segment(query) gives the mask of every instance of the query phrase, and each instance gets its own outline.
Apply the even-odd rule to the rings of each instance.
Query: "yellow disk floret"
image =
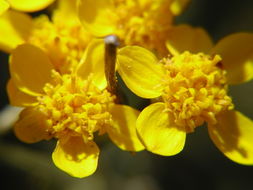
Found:
[[[50,21],[46,15],[43,15],[35,19],[34,20],[34,24],[32,32],[27,42],[39,47],[45,51],[53,64],[54,64],[56,70],[62,73],[70,73],[70,68],[78,64],[81,58],[86,47],[90,40],[90,36],[82,27],[80,23],[74,21],[66,20],[62,20],[58,18],[58,14],[54,14],[53,21]]]
[[[197,54],[192,54],[188,52],[184,52],[182,55],[175,56],[171,59],[164,59],[163,61],[166,72],[165,87],[162,97],[166,106],[166,111],[170,112],[174,117],[175,123],[179,126],[185,127],[188,132],[193,131],[195,127],[199,126],[206,122],[213,124],[217,123],[215,116],[222,112],[233,108],[232,100],[227,94],[227,90],[226,71],[220,67],[221,59],[219,55],[212,57],[201,53]]]
[[[113,18],[117,28],[115,32],[124,42],[124,44],[131,45],[135,45],[137,44],[146,48],[160,52],[161,54],[167,52],[166,48],[164,43],[168,35],[169,30],[171,25],[173,16],[170,10],[171,1],[165,1],[157,0],[159,1],[147,0],[143,1],[139,0],[114,0],[115,14],[118,18]]]
[[[111,115],[108,110],[110,106],[114,104],[115,97],[106,90],[99,90],[92,82],[92,76],[89,77],[88,80],[83,80],[78,77],[74,75],[69,74],[61,75],[58,72],[54,71],[53,76],[54,81],[45,85],[44,89],[45,95],[38,97],[39,108],[47,117],[48,129],[48,133],[57,138],[64,136],[68,137],[75,136],[82,136],[86,142],[93,139],[93,133],[98,131],[101,134],[105,132],[105,127],[111,124]]]

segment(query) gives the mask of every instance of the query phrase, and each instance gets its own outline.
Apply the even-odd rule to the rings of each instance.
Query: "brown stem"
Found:
[[[117,93],[117,81],[115,71],[116,62],[117,50],[118,45],[119,47],[119,42],[118,38],[114,35],[108,35],[110,36],[106,36],[104,40],[105,46],[105,74],[108,85],[108,89],[111,93],[116,95]]]

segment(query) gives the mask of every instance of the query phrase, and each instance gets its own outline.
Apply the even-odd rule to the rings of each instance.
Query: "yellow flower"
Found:
[[[143,48],[136,46],[128,46],[119,50],[118,55],[118,69],[119,73],[128,87],[135,93],[144,98],[157,98],[158,102],[152,104],[144,109],[138,117],[136,127],[141,140],[147,149],[152,152],[161,155],[168,156],[177,154],[183,149],[187,133],[193,132],[195,128],[207,122],[209,134],[215,145],[229,158],[237,163],[246,164],[253,164],[253,122],[248,118],[239,112],[234,110],[231,98],[227,93],[227,85],[233,83],[245,82],[253,78],[253,34],[245,33],[234,34],[227,37],[218,42],[216,46],[209,50],[209,55],[206,53],[194,53],[202,50],[198,47],[205,47],[207,38],[204,33],[199,32],[204,35],[197,35],[193,33],[200,30],[189,27],[187,32],[181,38],[187,40],[185,45],[175,40],[179,38],[172,38],[168,41],[167,45],[170,51],[175,54],[171,57],[165,58],[159,61],[154,54]],[[189,26],[181,26],[186,28]],[[190,51],[183,51],[186,49]]]
[[[17,0],[0,0],[0,15],[6,11],[10,6],[11,8],[19,11],[32,12],[38,11],[45,8],[49,5],[53,3],[56,0],[21,0],[23,1]]]
[[[0,43],[0,49],[1,49],[9,53],[20,44],[29,43],[34,45],[44,50],[58,71],[62,73],[67,73],[72,66],[78,64],[81,58],[83,52],[91,38],[91,36],[84,30],[77,17],[75,9],[75,1],[71,0],[58,1],[58,6],[53,12],[51,20],[44,14],[33,19],[29,16],[27,14],[9,10],[5,14],[0,17],[0,36],[1,34]]]
[[[188,0],[134,0],[79,0],[78,10],[80,19],[86,29],[96,36],[104,36],[113,34],[117,36],[122,40],[124,45],[139,45],[152,50],[156,51],[160,54],[165,54],[167,51],[164,43],[169,33],[174,16],[180,13],[185,6],[190,1]]]
[[[140,143],[136,133],[135,124],[139,111],[136,110],[126,105],[120,105],[115,103],[115,96],[108,91],[106,81],[104,76],[103,59],[100,55],[104,50],[104,46],[95,41],[88,46],[83,58],[78,67],[72,69],[71,73],[62,74],[57,71],[47,55],[39,48],[30,44],[24,44],[19,46],[14,50],[10,59],[10,70],[11,78],[7,87],[10,103],[15,106],[21,106],[25,107],[14,127],[16,136],[21,140],[28,143],[34,143],[43,140],[48,140],[55,137],[58,141],[56,147],[52,155],[52,159],[57,167],[71,175],[80,178],[90,175],[96,170],[99,153],[99,149],[94,140],[96,134],[101,135],[107,133],[112,141],[121,149],[129,151],[140,151],[145,147]]]

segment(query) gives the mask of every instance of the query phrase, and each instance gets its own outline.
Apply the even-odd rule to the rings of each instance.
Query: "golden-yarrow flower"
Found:
[[[94,35],[99,37],[109,35],[114,35],[118,36],[124,45],[138,45],[155,51],[161,54],[168,54],[164,43],[169,33],[170,28],[171,28],[174,16],[180,13],[189,1],[189,0],[134,0],[79,0],[78,6],[79,16],[81,21],[84,25],[84,27]]]
[[[43,9],[47,7],[48,5],[52,4],[55,0],[20,0],[0,0],[0,15],[5,12],[8,8],[11,8],[19,11],[32,12],[38,11]]]
[[[121,149],[129,151],[139,151],[144,148],[137,137],[135,124],[139,111],[136,110],[126,105],[120,105],[115,103],[116,96],[107,90],[107,85],[104,74],[103,58],[100,56],[105,47],[96,41],[90,44],[86,50],[83,58],[78,67],[72,69],[72,72],[63,74],[57,71],[47,55],[39,48],[30,44],[24,44],[17,47],[13,52],[10,59],[10,70],[11,78],[7,87],[10,103],[15,106],[21,106],[26,108],[21,112],[19,119],[14,126],[16,136],[22,141],[28,143],[32,143],[53,138],[57,138],[57,144],[52,156],[53,161],[57,167],[66,172],[72,176],[81,178],[90,175],[96,170],[99,153],[99,149],[94,140],[94,133],[101,135],[107,133],[112,141]]]
[[[85,49],[92,37],[83,28],[78,19],[76,12],[75,0],[65,0],[63,1],[59,1],[50,18],[46,15],[41,15],[32,19],[28,14],[10,10],[0,17],[0,37],[0,49],[8,53],[9,53],[19,45],[25,43],[30,43],[44,50],[58,71],[62,73],[71,72],[67,69],[74,68],[71,66],[78,64]]]
[[[195,35],[196,29],[185,25],[179,27],[177,30],[184,28],[190,31],[181,36],[182,40],[186,39],[185,45],[174,39],[179,39],[180,35],[172,37],[167,43],[168,48],[173,55],[172,57],[165,58],[159,61],[154,54],[143,48],[136,46],[126,46],[118,51],[118,69],[119,73],[128,87],[136,94],[144,98],[156,98],[159,102],[154,103],[145,108],[138,117],[136,126],[140,138],[147,150],[160,155],[168,156],[177,154],[183,149],[187,133],[193,132],[197,127],[207,123],[208,131],[211,138],[220,151],[233,161],[243,164],[253,164],[253,122],[241,113],[235,110],[231,98],[228,94],[228,84],[232,84],[245,82],[253,78],[253,34],[245,33],[233,34],[222,39],[213,47],[204,53],[195,53],[201,51],[209,37],[205,34],[201,32],[202,35]]]

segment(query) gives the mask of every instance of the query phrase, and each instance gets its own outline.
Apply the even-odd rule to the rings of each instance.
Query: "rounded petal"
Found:
[[[253,77],[253,34],[251,33],[237,33],[228,36],[220,40],[211,52],[212,53],[221,55],[222,59],[222,64],[227,71],[228,82],[231,84],[236,84],[248,81],[252,79]]]
[[[184,51],[188,51],[192,53],[198,53],[200,52],[207,53],[212,49],[213,45],[212,41],[208,34],[203,28],[199,28],[197,27],[195,28],[188,25],[178,25],[180,26],[173,27],[170,32],[169,36],[166,42],[166,45],[169,51],[172,55],[177,55],[184,52]]]
[[[111,110],[110,112],[112,115],[113,125],[107,128],[107,130],[108,134],[112,141],[120,148],[124,150],[131,151],[139,151],[144,149],[144,147],[140,141],[137,135],[136,126],[136,120],[140,112],[128,106],[124,105],[114,105]]]
[[[216,125],[209,125],[208,128],[209,134],[211,138],[214,143],[224,155],[235,162],[242,164],[251,165],[253,164],[253,122],[248,118],[239,112],[237,111],[229,111],[222,114],[217,118],[218,122]]]
[[[143,48],[136,46],[126,46],[118,51],[117,60],[118,71],[120,75],[126,84],[128,88],[134,92],[137,95],[144,98],[155,98],[160,96],[164,87],[161,85],[163,74],[163,70],[161,65],[159,64],[157,59],[153,53]]]
[[[47,131],[47,118],[45,114],[44,114],[34,107],[29,107],[25,109],[20,113],[19,120],[15,123],[14,128],[15,135],[22,141],[28,143],[34,143],[43,140],[51,138]]]
[[[21,0],[8,0],[9,3],[12,8],[20,11],[33,12],[41,10],[45,8],[49,5],[53,3],[56,0]]]
[[[0,17],[9,7],[9,3],[6,3],[8,2],[4,0],[0,0]]]
[[[12,79],[14,83],[18,88],[20,90],[28,94],[33,95],[39,95],[43,93],[43,88],[45,84],[51,80],[51,71],[53,67],[49,59],[44,52],[40,49],[32,45],[28,44],[24,44],[17,47],[13,52],[10,59],[10,72]]]
[[[174,15],[178,15],[183,11],[190,1],[191,0],[173,0],[170,7],[171,10]]]
[[[64,171],[70,175],[74,177],[82,178],[90,175],[94,173],[97,167],[98,158],[99,154],[99,149],[95,143],[94,142],[90,142],[84,143],[83,139],[80,137],[70,137],[67,141],[64,139],[59,139],[57,143],[57,145],[52,155],[52,158],[55,165],[60,169]]]
[[[78,3],[78,11],[79,17],[85,28],[86,29],[96,36],[105,36],[110,34],[114,34],[115,29],[116,25],[115,25],[113,20],[118,17],[114,13],[112,0],[95,0],[97,1],[91,0],[79,0]]]
[[[183,148],[185,143],[186,135],[186,130],[182,129],[175,125],[168,113],[164,111],[165,107],[164,103],[156,103],[149,106],[142,111],[137,120],[137,131],[141,139],[147,150],[153,153],[165,156],[169,156],[174,155],[180,152]]]
[[[15,11],[9,10],[4,13],[4,14],[0,16],[0,29],[1,27],[0,34],[1,38],[0,39],[0,49],[8,53],[19,45],[23,43],[27,39],[30,34],[31,29],[33,22],[32,24],[32,19],[29,15]]]
[[[93,40],[88,46],[85,51],[84,55],[77,69],[77,73],[81,78],[86,79],[90,76],[91,72],[93,76],[92,79],[93,82],[98,88],[103,89],[105,88],[107,84],[105,76],[104,61],[104,55],[105,47],[103,41],[104,40]]]
[[[14,106],[18,106],[22,107],[35,105],[37,101],[36,97],[32,96],[29,95],[19,90],[13,82],[13,81],[11,78],[8,82],[7,87],[7,91],[10,104]]]

